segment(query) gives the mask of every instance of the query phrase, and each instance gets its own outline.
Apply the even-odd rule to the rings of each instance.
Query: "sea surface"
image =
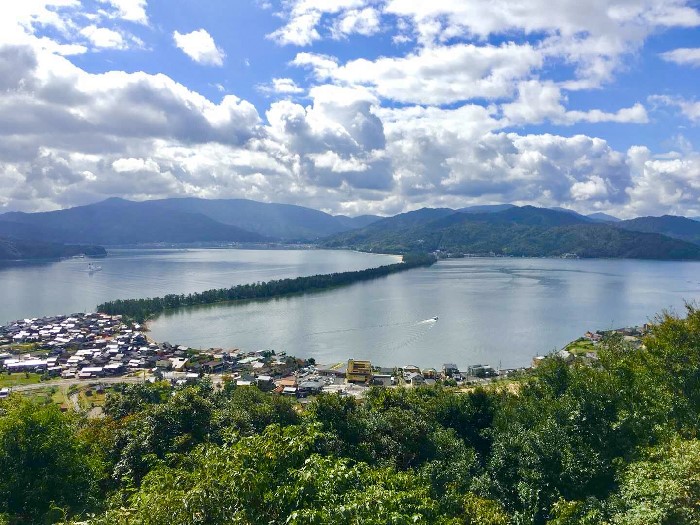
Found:
[[[700,301],[700,262],[477,258],[441,261],[430,268],[411,270],[368,282],[310,294],[263,301],[199,307],[164,314],[149,324],[153,339],[202,348],[272,349],[301,357],[313,357],[320,363],[328,364],[352,358],[367,358],[383,366],[412,364],[439,367],[446,362],[455,362],[461,367],[479,363],[507,368],[530,365],[532,357],[558,349],[588,330],[615,328],[646,323],[665,308],[682,314],[685,301]],[[104,300],[191,292],[277,278],[360,269],[395,262],[397,257],[344,251],[304,250],[118,250],[99,262],[103,271],[87,273],[87,260],[74,259],[44,264],[17,264],[0,267],[0,322],[18,318],[91,310]]]

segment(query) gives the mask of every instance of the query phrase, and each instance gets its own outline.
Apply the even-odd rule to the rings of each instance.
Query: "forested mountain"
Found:
[[[380,218],[368,215],[358,217],[334,216],[320,211],[293,205],[263,203],[243,199],[217,200],[181,198],[136,202],[113,198],[98,203],[56,211],[40,213],[7,213],[0,216],[0,235],[27,240],[77,242],[94,242],[104,244],[131,244],[155,242],[181,243],[218,241],[261,242],[268,240],[313,240],[336,233],[366,226]]]
[[[150,206],[165,209],[200,213],[220,223],[231,225],[268,237],[286,240],[312,240],[352,229],[366,226],[378,218],[373,216],[363,216],[356,218],[341,216],[335,216],[313,209],[294,205],[258,202],[244,199],[218,199],[174,198],[162,200],[150,201]]]
[[[198,242],[259,242],[267,239],[263,236],[237,227],[220,223],[202,214],[175,210],[166,210],[147,202],[132,202],[119,199],[109,199],[100,203],[57,211],[38,213],[7,213],[0,216],[0,229],[6,236],[16,238],[29,234],[33,240],[45,241],[54,240],[67,243],[91,243],[111,245],[159,242],[179,243]]]
[[[456,210],[462,213],[493,213],[503,211],[515,207],[513,204],[497,204],[495,205],[476,205],[460,208]]]
[[[653,237],[610,232],[606,227],[612,225],[626,231],[659,234],[682,241],[700,244],[700,222],[682,217],[646,217],[623,221],[604,214],[581,215],[571,210],[516,206],[510,204],[473,206],[456,210],[445,208],[426,208],[386,218],[370,215],[356,217],[336,216],[301,206],[257,202],[243,199],[212,200],[193,198],[177,198],[138,202],[112,198],[98,203],[57,211],[37,213],[10,212],[0,215],[0,236],[24,241],[115,245],[153,243],[242,242],[291,241],[318,242],[327,247],[349,246],[354,248],[400,252],[418,249],[448,249],[462,252],[528,255],[558,255],[570,253],[593,257],[696,258],[695,249],[659,236]],[[583,226],[600,227],[597,231]],[[559,231],[548,231],[553,228],[565,228]]]
[[[102,256],[106,255],[105,248],[98,246],[72,245],[66,245],[58,243],[49,243],[33,241],[25,241],[0,237],[0,260],[41,259],[55,259],[83,254],[90,256]]]
[[[616,223],[622,220],[612,215],[600,212],[596,213],[589,214],[585,216],[594,221],[599,222],[607,222]]]
[[[626,344],[621,334],[608,334],[597,347],[598,359],[592,362],[549,356],[534,370],[503,382],[461,390],[448,386],[369,389],[363,399],[324,393],[302,405],[294,399],[224,380],[218,388],[206,380],[176,388],[164,382],[115,386],[107,395],[103,418],[93,418],[60,409],[55,403],[14,395],[0,402],[0,524],[51,523],[102,525],[286,525],[425,524],[448,525],[692,525],[700,523],[700,442],[697,431],[700,414],[700,391],[697,387],[700,364],[700,312],[688,306],[688,318],[659,317],[639,349]]]
[[[454,253],[489,254],[520,256],[560,256],[566,254],[575,254],[581,257],[610,257],[672,259],[700,259],[698,246],[657,234],[628,231],[605,224],[592,222],[567,212],[525,206],[510,208],[500,212],[479,214],[449,213],[449,210],[422,210],[379,221],[366,228],[334,236],[324,242],[327,247],[348,247],[370,251],[404,252],[441,250]]]
[[[614,226],[628,230],[663,234],[669,237],[679,239],[697,244],[700,244],[700,222],[685,217],[665,215],[660,217],[643,217],[617,222]]]

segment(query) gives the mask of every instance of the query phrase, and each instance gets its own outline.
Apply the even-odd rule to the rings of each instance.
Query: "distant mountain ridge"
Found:
[[[198,242],[262,242],[266,237],[233,226],[221,224],[202,214],[172,210],[165,212],[149,202],[134,202],[118,199],[111,199],[99,203],[57,211],[37,213],[8,213],[0,216],[0,229],[6,236],[21,239],[21,234],[31,236],[23,238],[34,241],[115,245],[161,242],[179,243]]]
[[[685,242],[700,246],[700,222],[683,217],[667,216],[621,220],[603,213],[584,215],[565,208],[543,208],[505,204],[470,206],[456,210],[449,208],[426,208],[385,218],[369,215],[357,217],[337,216],[302,206],[258,202],[244,199],[217,199],[177,198],[135,202],[115,197],[98,203],[50,212],[32,213],[11,212],[0,215],[0,237],[31,242],[100,245],[131,245],[161,243],[177,244],[206,242],[251,243],[280,241],[317,243],[327,247],[346,246],[388,251],[423,250],[428,246],[456,251],[530,255],[560,255],[564,253],[576,253],[582,256],[627,257],[694,258],[695,248],[677,242]],[[600,239],[607,238],[607,244],[595,241],[595,231]],[[664,246],[668,253],[657,250],[657,246]],[[634,234],[657,234],[655,238]],[[627,233],[617,233],[603,228],[610,228]],[[631,248],[635,241],[640,248]]]
[[[321,211],[296,205],[265,203],[243,199],[217,199],[175,198],[151,201],[152,205],[171,210],[200,213],[220,223],[233,226],[271,238],[286,240],[313,240],[333,234],[368,225],[379,217],[363,216],[356,218],[341,216],[334,216]]]
[[[593,221],[579,214],[529,206],[507,208],[502,211],[487,213],[451,213],[444,209],[432,210],[424,209],[381,220],[365,228],[336,235],[324,241],[322,245],[329,247],[347,247],[370,251],[404,252],[441,250],[454,253],[489,254],[519,256],[559,256],[575,254],[581,257],[611,257],[669,259],[700,259],[700,246],[655,233],[636,232]]]
[[[273,240],[313,240],[357,227],[364,227],[379,218],[372,216],[351,217],[330,215],[320,211],[293,205],[261,203],[242,199],[214,200],[183,198],[135,202],[117,198],[112,198],[98,203],[50,212],[32,213],[11,212],[0,215],[0,235],[10,238],[45,242],[88,243],[115,245],[165,242],[170,243],[214,242],[267,242]]]
[[[696,244],[700,245],[700,222],[689,218],[678,216],[665,215],[660,217],[643,217],[617,222],[614,226],[628,230],[652,233],[657,233]]]

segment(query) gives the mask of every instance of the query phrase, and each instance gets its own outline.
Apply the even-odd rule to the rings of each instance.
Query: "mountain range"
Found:
[[[441,251],[456,254],[489,254],[515,256],[564,256],[571,254],[581,257],[642,258],[657,259],[700,259],[700,245],[652,231],[635,231],[631,228],[620,227],[614,222],[602,222],[572,212],[525,206],[504,208],[499,211],[489,211],[478,213],[467,213],[445,209],[423,209],[380,220],[364,228],[335,235],[323,241],[322,245],[331,248],[344,247],[368,251],[399,253],[417,251]]]
[[[311,241],[336,233],[368,225],[379,217],[368,216],[356,217],[334,216],[320,211],[293,205],[261,203],[247,200],[211,200],[188,198],[134,202],[116,198],[112,198],[95,204],[48,212],[34,213],[11,212],[0,215],[0,237],[39,241],[57,241],[67,243],[93,243],[107,245],[119,245],[153,243],[234,242],[254,243],[274,240],[295,241]]]
[[[618,257],[692,259],[700,258],[700,222],[683,217],[667,216],[624,220],[602,213],[583,215],[568,209],[552,209],[508,204],[472,206],[458,209],[442,208],[426,208],[385,218],[369,215],[352,218],[294,205],[265,203],[242,199],[221,199],[177,198],[135,202],[114,197],[98,203],[56,211],[35,213],[10,212],[0,215],[0,236],[8,247],[10,242],[35,243],[109,245],[131,245],[155,243],[177,244],[211,242],[241,243],[296,242],[315,243],[325,247],[346,247],[364,250],[395,252],[441,250],[456,253],[468,253],[534,256],[556,256],[574,254],[583,257]]]

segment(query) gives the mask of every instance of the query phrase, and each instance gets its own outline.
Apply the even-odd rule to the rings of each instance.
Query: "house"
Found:
[[[489,366],[485,365],[478,364],[469,366],[467,374],[478,378],[482,378],[493,377],[497,376],[496,370]]]
[[[447,364],[443,364],[442,371],[443,378],[452,377],[456,375],[459,375],[459,370],[456,364],[452,363],[445,363]]]
[[[326,384],[320,381],[309,380],[303,382],[298,385],[297,392],[299,396],[313,395],[321,393],[322,390],[325,385]]]
[[[435,379],[438,377],[438,373],[436,369],[434,368],[429,368],[422,371],[422,375],[427,379]]]
[[[40,372],[46,370],[47,366],[46,360],[29,358],[25,360],[18,360],[14,359],[5,361],[5,367],[9,372],[30,371]]]
[[[85,367],[80,370],[79,374],[79,378],[83,378],[83,374],[89,374],[88,377],[101,377],[104,375],[104,371],[103,367]]]
[[[424,385],[425,383],[425,379],[422,374],[414,372],[410,372],[404,376],[407,383],[414,387]]]
[[[103,367],[104,373],[110,375],[116,375],[122,373],[124,369],[124,367],[122,363],[109,363]]]
[[[257,385],[261,390],[265,392],[272,391],[275,387],[274,382],[272,377],[268,375],[261,375],[257,377]]]
[[[297,388],[295,387],[284,387],[282,390],[282,395],[292,396],[296,396],[297,394]]]
[[[393,377],[389,374],[374,374],[372,380],[372,384],[374,385],[387,387],[393,385],[395,381]]]
[[[349,359],[346,374],[346,381],[352,383],[370,383],[372,376],[371,361]]]
[[[183,358],[172,357],[170,360],[172,364],[172,369],[176,371],[183,371],[187,362],[187,358]]]
[[[220,360],[212,360],[206,362],[202,364],[202,368],[205,372],[210,373],[221,373],[224,368],[224,362]]]

